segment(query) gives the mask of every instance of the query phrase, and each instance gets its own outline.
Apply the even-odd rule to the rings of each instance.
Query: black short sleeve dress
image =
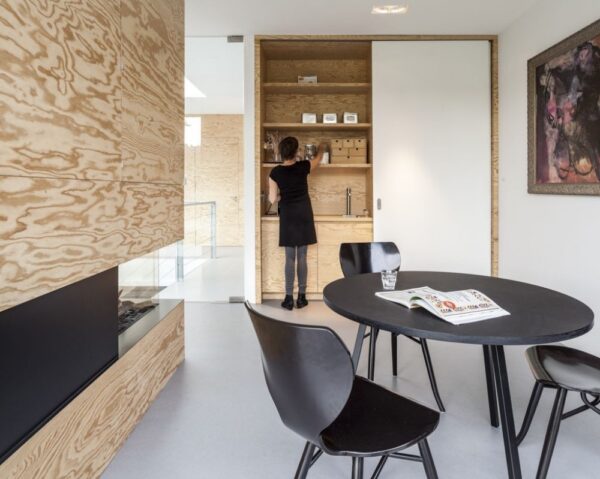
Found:
[[[279,246],[303,246],[317,243],[313,212],[308,190],[308,183],[307,178],[310,173],[311,165],[310,161],[299,161],[289,166],[279,165],[273,168],[269,177],[276,182],[280,191],[279,211],[280,223]]]

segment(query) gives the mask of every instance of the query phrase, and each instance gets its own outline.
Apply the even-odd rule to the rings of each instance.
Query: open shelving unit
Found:
[[[318,298],[327,283],[341,276],[338,257],[339,244],[344,241],[372,241],[372,206],[371,41],[332,38],[330,39],[257,39],[256,74],[257,143],[257,254],[261,256],[257,270],[258,300],[279,297],[283,292],[283,254],[278,246],[278,218],[273,216],[265,216],[269,173],[276,165],[263,147],[267,133],[277,132],[280,138],[293,135],[298,139],[302,155],[304,144],[330,143],[334,139],[367,139],[367,163],[359,164],[333,163],[321,166],[309,176],[309,187],[317,231],[318,244],[309,248],[309,296]],[[359,218],[345,218],[345,191],[349,186],[352,190],[352,210]],[[322,124],[322,113],[337,113],[339,124]],[[298,84],[297,80],[300,75],[317,75],[318,84]],[[358,124],[342,124],[344,112],[358,113]],[[312,124],[301,123],[302,113],[316,113],[318,123]]]

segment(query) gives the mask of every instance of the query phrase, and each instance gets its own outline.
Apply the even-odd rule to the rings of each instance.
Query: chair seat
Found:
[[[439,421],[439,413],[427,407],[399,395],[364,378],[356,375],[347,404],[334,422],[321,433],[322,446],[329,454],[361,456],[365,457],[382,455],[406,448],[425,438],[435,430]]]
[[[536,380],[548,386],[560,387],[569,390],[581,392],[588,392],[594,394],[600,394],[600,358],[582,351],[562,346],[537,346],[527,349],[526,356],[533,374]]]

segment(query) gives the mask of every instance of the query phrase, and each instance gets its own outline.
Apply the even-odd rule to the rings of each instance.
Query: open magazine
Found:
[[[426,286],[407,290],[376,292],[376,296],[402,305],[410,309],[421,307],[441,319],[456,325],[464,324],[504,316],[511,314],[503,309],[482,293],[474,289],[460,291],[446,292],[441,292]]]

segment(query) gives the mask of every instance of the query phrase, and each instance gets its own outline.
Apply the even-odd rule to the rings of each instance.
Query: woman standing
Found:
[[[294,305],[293,295],[295,271],[297,262],[298,289],[297,308],[304,308],[308,303],[306,298],[307,276],[307,246],[317,242],[312,208],[308,190],[308,184],[307,177],[311,171],[318,167],[324,152],[324,145],[320,144],[317,155],[311,161],[297,161],[297,157],[299,145],[297,139],[293,137],[286,137],[279,143],[279,152],[284,162],[271,170],[269,181],[269,199],[271,203],[279,200],[279,215],[280,219],[279,246],[285,248],[285,298],[281,305],[285,309],[292,310]]]

